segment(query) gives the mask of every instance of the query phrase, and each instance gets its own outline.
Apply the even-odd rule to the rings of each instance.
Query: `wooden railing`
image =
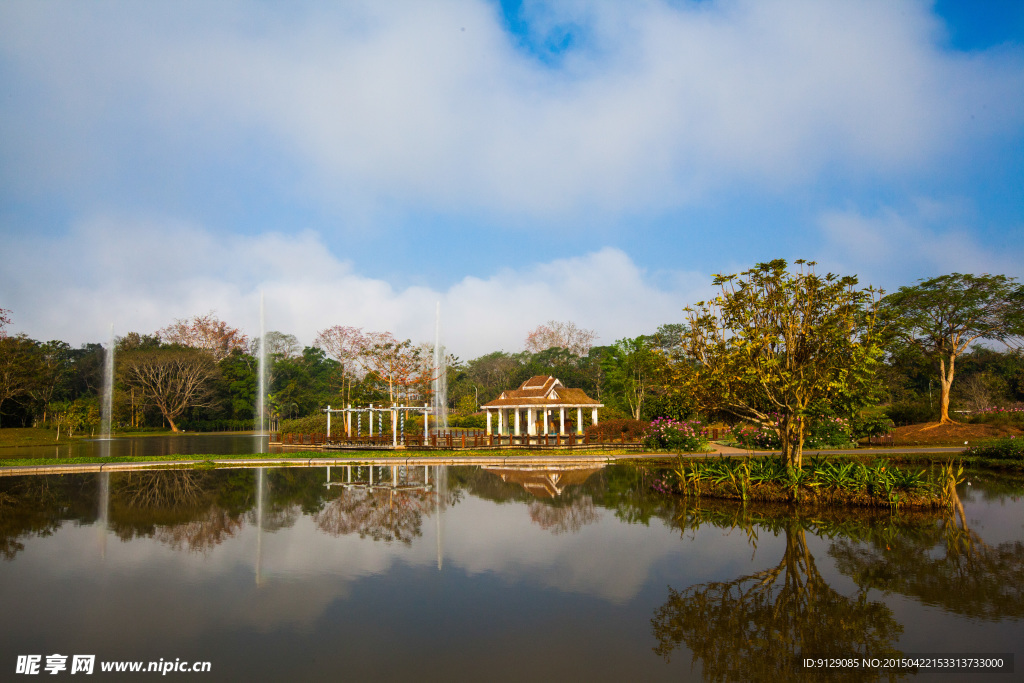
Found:
[[[634,450],[644,448],[643,442],[626,440],[625,436],[619,440],[604,438],[592,438],[587,435],[488,435],[483,430],[435,431],[425,439],[422,434],[406,434],[398,443],[408,449],[428,450],[491,449],[515,448],[520,449],[575,449],[610,448]],[[338,448],[391,448],[395,444],[392,435],[356,436],[334,435],[328,440],[324,434],[271,434],[271,441],[287,446],[322,446]]]

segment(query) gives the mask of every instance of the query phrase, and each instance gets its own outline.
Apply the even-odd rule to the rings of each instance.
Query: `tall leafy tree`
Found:
[[[903,287],[884,299],[885,312],[894,322],[894,329],[903,340],[917,347],[936,363],[939,371],[940,395],[940,423],[952,422],[949,413],[950,392],[954,378],[956,360],[977,340],[998,341],[1008,345],[1018,342],[1024,334],[1024,286],[1017,285],[1016,279],[1000,275],[976,275],[954,273],[920,281],[916,285]]]
[[[690,329],[685,348],[697,363],[698,382],[706,405],[779,431],[784,455],[790,467],[800,468],[806,419],[816,404],[840,402],[849,407],[867,399],[881,350],[876,320],[880,293],[871,288],[859,289],[856,276],[816,275],[813,262],[797,260],[798,271],[789,273],[787,261],[781,259],[759,264],[738,275],[718,275],[714,282],[722,291],[715,299],[688,309]]]
[[[624,404],[635,419],[640,420],[645,402],[654,385],[654,376],[658,366],[659,357],[651,347],[648,339],[642,335],[634,339],[625,338],[617,341],[602,360],[609,382],[609,392]]]
[[[29,395],[38,384],[39,379],[40,355],[38,343],[24,335],[0,337],[0,426],[2,426],[3,404],[14,399]]]

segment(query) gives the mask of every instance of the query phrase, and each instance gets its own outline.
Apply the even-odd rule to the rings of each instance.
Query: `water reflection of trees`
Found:
[[[1024,544],[1019,541],[990,545],[968,526],[961,509],[959,514],[949,514],[931,524],[890,526],[878,525],[869,527],[858,537],[835,539],[829,551],[839,570],[852,578],[862,588],[902,594],[968,617],[988,620],[1017,619],[1024,617]]]
[[[230,511],[220,504],[217,498],[224,480],[210,471],[194,470],[167,470],[118,473],[110,478],[110,511],[108,526],[121,540],[128,540],[138,537],[150,537],[167,544],[176,550],[207,551],[236,534],[243,524],[238,511]]]
[[[592,497],[588,495],[570,495],[567,500],[553,501],[532,501],[529,506],[529,512],[531,520],[543,529],[555,534],[568,533],[575,533],[581,530],[584,526],[597,522],[600,518]]]
[[[705,583],[679,591],[670,587],[667,602],[657,609],[651,623],[657,643],[655,652],[668,660],[677,647],[684,644],[692,653],[694,663],[700,659],[706,680],[731,680],[794,679],[807,674],[798,663],[799,654],[841,655],[850,654],[876,657],[899,656],[894,644],[903,630],[886,604],[868,599],[865,589],[850,597],[835,591],[823,578],[807,545],[807,533],[830,535],[841,531],[843,522],[831,525],[827,519],[803,517],[781,510],[766,510],[758,514],[739,506],[684,507],[675,520],[683,533],[692,532],[705,525],[742,529],[755,545],[759,534],[766,531],[785,538],[784,553],[776,565],[731,580]],[[837,670],[824,672],[835,680],[857,680],[876,677],[877,671]],[[812,677],[821,678],[820,670]]]
[[[22,476],[0,478],[0,557],[9,561],[26,548],[22,540],[30,537],[46,537],[54,533],[66,519],[75,519],[86,523],[95,519],[95,478]]]
[[[354,487],[340,490],[339,495],[326,503],[312,516],[318,528],[329,534],[337,536],[358,533],[361,538],[370,538],[376,541],[397,541],[410,545],[413,538],[421,536],[423,516],[432,513],[436,497],[434,492],[423,489],[405,489]]]

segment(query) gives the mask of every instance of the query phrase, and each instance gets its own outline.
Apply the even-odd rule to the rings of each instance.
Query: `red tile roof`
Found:
[[[499,408],[522,406],[573,406],[604,407],[601,403],[591,398],[581,389],[567,388],[557,379],[552,376],[534,376],[522,384],[519,389],[505,391],[496,399],[481,406]]]

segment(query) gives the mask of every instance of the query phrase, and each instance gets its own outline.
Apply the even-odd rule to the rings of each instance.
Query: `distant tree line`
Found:
[[[446,364],[449,409],[457,424],[482,425],[478,407],[535,375],[551,375],[605,403],[604,419],[695,418],[767,425],[793,444],[797,460],[808,416],[826,414],[850,418],[880,409],[897,424],[949,419],[960,411],[980,411],[1024,402],[1024,362],[1019,343],[1024,332],[1024,288],[1006,276],[949,274],[903,287],[891,295],[859,286],[856,276],[817,275],[813,263],[775,260],[736,275],[717,276],[718,297],[686,308],[683,320],[664,324],[647,334],[595,346],[596,334],[569,322],[549,321],[527,332],[522,352],[494,351],[468,361],[449,355]],[[317,415],[326,406],[429,402],[436,374],[430,345],[340,324],[320,331],[312,346],[301,346],[294,335],[274,330],[254,340],[210,313],[176,321],[152,333],[130,332],[116,340],[113,422],[116,430],[192,429],[255,424],[258,386],[258,356],[264,343],[268,360],[268,418],[289,419]],[[8,332],[14,314],[0,308],[0,427],[44,425],[73,434],[97,429],[105,349],[97,342],[74,348],[60,340],[42,342]]]

